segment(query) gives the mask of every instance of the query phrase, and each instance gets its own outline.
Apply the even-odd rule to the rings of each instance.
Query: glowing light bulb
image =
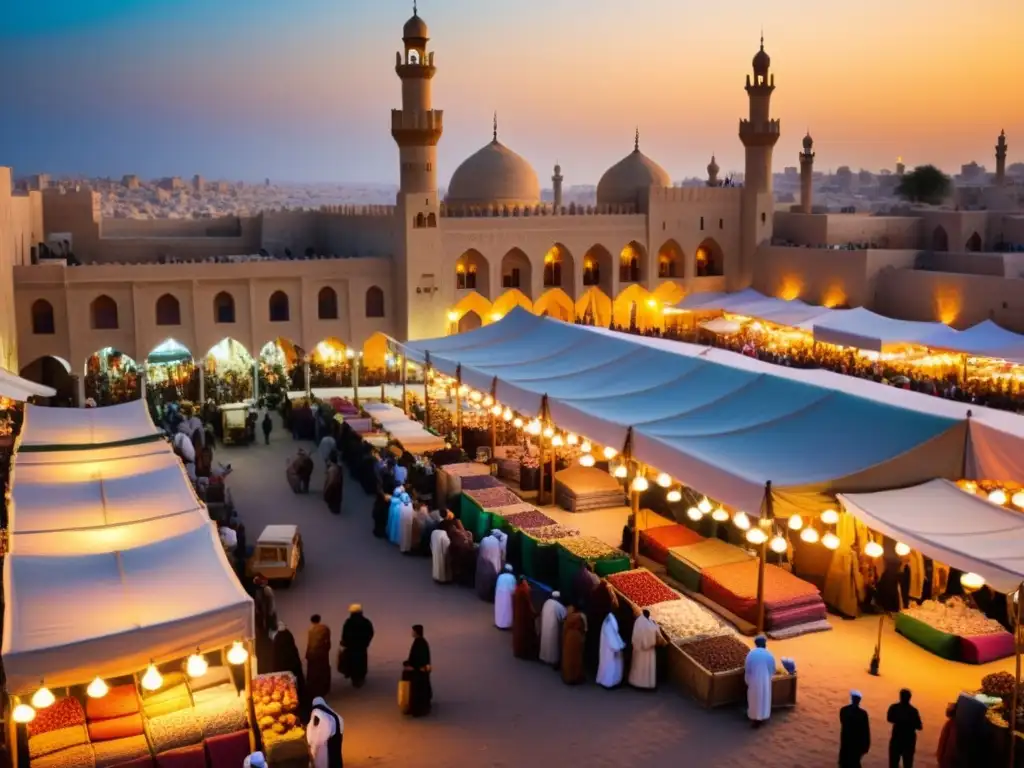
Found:
[[[866,544],[864,551],[865,555],[872,558],[880,557],[884,551],[882,545],[875,541],[871,541]]]
[[[463,385],[458,387],[457,391],[458,395],[463,396],[465,396],[468,392],[468,388]]]
[[[661,472],[657,477],[656,481],[659,486],[663,488],[669,488],[672,483],[672,479],[667,473]]]
[[[699,502],[697,506],[703,514],[708,514],[712,509],[712,505],[710,501],[704,496]]]
[[[199,653],[197,648],[197,653],[192,655],[187,659],[186,670],[189,676],[193,678],[201,677],[206,674],[208,667],[208,661]]]
[[[611,447],[605,447],[603,450],[603,454],[606,459],[610,460],[614,458],[617,454],[617,450]]]
[[[837,523],[839,518],[837,511],[833,509],[827,509],[822,512],[820,518],[822,522],[828,525],[833,525]]]
[[[501,416],[502,414],[502,409],[500,405],[495,404],[491,408],[491,414],[496,417]]]
[[[552,445],[556,447],[561,447],[564,443],[563,439],[561,435],[555,434],[551,439]]]
[[[1007,493],[1002,489],[998,488],[991,491],[988,495],[988,500],[992,503],[1001,506],[1005,505],[1007,501]]]
[[[739,511],[733,517],[733,524],[738,528],[745,531],[751,529],[751,523],[749,518],[745,512]]]
[[[800,515],[794,515],[789,518],[788,523],[789,530],[798,531],[803,528],[803,521]]]
[[[819,542],[819,535],[816,529],[812,527],[808,527],[801,530],[800,539],[806,543],[813,544]]]
[[[472,391],[470,394],[470,399],[474,402],[480,402],[484,396],[480,392],[476,391]]]
[[[972,591],[980,589],[986,584],[985,578],[980,575],[972,572],[968,572],[961,575],[960,581],[962,586],[966,589]]]
[[[625,465],[619,465],[614,469],[613,476],[619,479],[623,479],[627,477],[628,471]]]
[[[543,429],[543,436],[548,439],[552,438],[554,434],[554,429],[549,426]]]
[[[232,645],[227,654],[227,659],[230,664],[235,665],[241,665],[248,659],[249,653],[240,641],[235,641]]]
[[[459,313],[453,310],[447,313],[448,321],[453,323],[458,321],[459,317]]]
[[[703,515],[697,507],[689,507],[686,513],[688,518],[694,521],[698,521],[702,519]]]
[[[509,422],[514,418],[512,411],[507,407],[502,414],[504,421]]]
[[[971,493],[977,493],[978,489],[977,483],[973,481],[965,481],[962,487],[964,491]]]
[[[895,545],[895,552],[898,556],[903,557],[909,554],[911,550],[909,546],[902,542],[897,542]]]
[[[746,539],[750,544],[759,545],[764,544],[768,538],[767,534],[759,526],[746,531]]]
[[[482,405],[485,407],[491,407],[494,403],[493,396],[488,395],[483,398]]]
[[[642,475],[637,475],[632,482],[632,489],[634,492],[641,493],[647,491],[649,487],[649,484],[646,478]]]
[[[682,500],[682,496],[681,491],[677,489],[674,489],[669,491],[666,495],[666,500],[671,503],[677,503]],[[698,514],[702,514],[698,508]]]
[[[577,445],[579,441],[577,436],[573,433],[569,433],[566,438],[567,444],[572,446]]]
[[[788,550],[788,545],[786,539],[780,535],[776,535],[770,540],[769,546],[772,551],[778,554],[784,553]]]
[[[31,699],[31,704],[33,708],[37,710],[47,708],[55,703],[55,695],[47,688],[43,685],[34,693]]]
[[[593,450],[590,442],[585,439],[580,446],[581,453],[589,453]]]
[[[101,677],[97,676],[88,686],[86,690],[87,694],[90,698],[102,698],[108,693],[109,687]]]
[[[1020,509],[1024,509],[1024,490],[1015,492],[1011,498],[1011,503],[1016,507]]]
[[[715,521],[720,523],[728,521],[730,516],[727,510],[720,506],[721,507],[716,508],[712,514],[712,519]],[[700,508],[699,504],[697,508]]]
[[[592,467],[595,465],[596,461],[592,454],[582,454],[579,459],[580,465],[584,467]]]
[[[513,423],[514,427],[520,430],[523,426],[523,421],[520,417],[515,417]]]
[[[12,716],[15,722],[21,724],[26,724],[31,722],[34,720],[36,713],[33,707],[23,703],[19,703],[13,708]]]
[[[156,691],[161,687],[163,680],[162,676],[154,664],[150,664],[141,680],[141,684],[143,688],[149,691]]]
[[[830,550],[836,550],[840,545],[840,540],[838,536],[832,532],[828,532],[821,537],[821,542],[824,547]]]

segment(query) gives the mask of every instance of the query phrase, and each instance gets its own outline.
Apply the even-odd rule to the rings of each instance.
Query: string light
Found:
[[[468,393],[468,389],[467,387],[463,385],[458,387],[457,394],[460,396],[464,396]]]
[[[875,541],[871,541],[866,544],[864,551],[865,555],[872,558],[879,558],[884,552],[882,545]]]
[[[543,436],[548,439],[552,438],[554,434],[554,429],[549,426],[543,429]]]
[[[109,687],[103,679],[98,676],[88,685],[86,692],[90,698],[102,698],[108,693]]]
[[[821,537],[821,542],[824,547],[830,550],[836,550],[840,545],[840,540],[838,536],[832,532],[828,532]]]
[[[672,483],[672,479],[667,473],[661,472],[657,477],[656,481],[659,486],[663,488],[669,488]]]
[[[1007,501],[1007,495],[1005,491],[999,488],[992,490],[988,495],[988,500],[992,503],[1001,506],[1005,505]]]
[[[31,704],[33,708],[37,710],[47,708],[55,703],[55,695],[43,684],[33,695],[31,699]]]
[[[561,435],[556,434],[552,437],[551,442],[554,447],[561,447],[563,444],[563,439]]]
[[[487,395],[482,402],[483,407],[491,407],[494,403],[493,396]]]
[[[593,450],[590,442],[585,439],[580,446],[581,452],[585,454],[589,453]]]
[[[208,663],[204,657],[199,653],[199,648],[197,652],[189,657],[186,663],[186,670],[189,676],[193,678],[203,677],[208,670]]]
[[[715,521],[720,523],[728,521],[730,517],[728,511],[724,509],[725,508],[720,506],[716,508],[712,514],[712,519]],[[699,504],[697,508],[700,508]]]
[[[505,422],[509,422],[513,420],[513,416],[512,410],[506,407],[502,415]]]
[[[1019,491],[1015,492],[1011,498],[1011,503],[1016,507],[1020,509],[1024,510],[1024,489]]]
[[[634,478],[632,482],[632,489],[634,492],[641,493],[647,491],[649,487],[648,481],[644,475],[638,473]]]
[[[803,521],[800,515],[794,515],[789,518],[788,523],[789,530],[798,531],[803,528]]]
[[[681,491],[677,489],[674,489],[669,491],[666,495],[666,500],[670,503],[679,503],[682,499],[682,495]],[[691,508],[693,509],[697,509],[698,515],[703,515],[698,508]]]
[[[767,534],[758,526],[747,531],[746,536],[746,540],[750,543],[756,545],[764,544],[768,538]]]
[[[971,572],[961,574],[960,581],[962,586],[969,591],[974,591],[982,588],[986,582],[984,578],[981,575]]]
[[[788,547],[786,539],[780,535],[775,535],[771,540],[769,545],[771,550],[777,554],[781,554],[787,551]]]
[[[521,429],[523,426],[523,421],[520,417],[515,417],[513,424],[516,429]]]
[[[573,433],[569,433],[566,438],[567,445],[573,446],[577,445],[579,441],[577,436]]]
[[[24,703],[19,703],[14,708],[12,714],[14,722],[21,724],[26,724],[31,722],[35,719],[36,713],[34,708]]]
[[[733,524],[738,528],[745,531],[751,529],[751,523],[749,518],[745,512],[739,511],[733,516]]]
[[[822,522],[828,525],[833,525],[837,523],[839,518],[837,511],[833,509],[827,509],[822,512],[820,518]]]
[[[500,405],[494,404],[491,409],[491,414],[496,417],[501,416],[502,414],[502,409]]]
[[[628,471],[625,465],[619,464],[614,470],[613,474],[615,478],[622,479],[626,478]]]
[[[227,661],[233,665],[241,665],[248,659],[249,653],[240,641],[235,641],[232,645],[227,654]]]
[[[596,462],[595,457],[591,454],[582,454],[579,459],[580,465],[584,467],[593,467]]]
[[[703,497],[697,505],[700,510],[703,514],[707,514],[712,511],[712,506],[711,502],[706,498],[708,497]]]
[[[603,454],[606,459],[609,460],[613,459],[617,454],[617,450],[611,447],[605,447],[603,450]]]
[[[895,545],[895,552],[898,556],[903,557],[910,553],[911,549],[908,545],[902,542],[897,542]]]
[[[141,684],[144,689],[150,691],[156,691],[161,687],[163,680],[162,676],[154,664],[151,663],[141,679]]]
[[[806,527],[801,532],[800,537],[802,541],[809,544],[813,544],[819,542],[819,535],[816,529],[812,527]]]
[[[703,516],[699,509],[696,507],[691,506],[687,510],[686,514],[689,519],[695,522],[701,520]]]

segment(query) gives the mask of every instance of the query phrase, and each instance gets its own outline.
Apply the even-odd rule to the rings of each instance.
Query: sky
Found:
[[[724,173],[744,168],[737,121],[749,108],[743,87],[762,28],[776,83],[771,110],[783,127],[774,156],[775,171],[794,165],[806,130],[815,138],[816,168],[890,169],[899,155],[910,166],[933,162],[951,173],[972,159],[993,169],[995,137],[1005,128],[1012,162],[1024,158],[1024,96],[1020,76],[1024,17],[1019,0],[827,0],[716,0],[544,0],[420,0],[419,13],[429,26],[435,59],[434,107],[444,110],[445,133],[439,146],[439,181],[445,185],[459,163],[490,140],[492,113],[497,110],[500,140],[529,160],[545,186],[557,160],[568,185],[596,183],[603,171],[629,152],[638,126],[643,150],[677,179],[702,175],[713,152]],[[11,165],[17,174],[183,176],[199,173],[209,179],[398,183],[397,149],[389,134],[390,109],[400,107],[401,90],[393,65],[412,2],[383,0],[34,0],[8,3],[0,22],[0,165]]]

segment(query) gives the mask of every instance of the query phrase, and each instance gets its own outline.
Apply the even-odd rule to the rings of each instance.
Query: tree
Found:
[[[944,201],[950,193],[952,186],[952,180],[940,170],[932,165],[924,165],[915,168],[902,176],[895,190],[898,196],[910,202],[937,205]]]

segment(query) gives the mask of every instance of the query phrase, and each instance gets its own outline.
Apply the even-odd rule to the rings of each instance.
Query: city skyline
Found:
[[[951,173],[972,159],[991,168],[995,137],[1005,128],[1013,163],[1015,136],[1024,136],[1024,102],[1012,99],[1014,71],[1004,60],[1024,26],[1011,0],[983,0],[966,13],[954,1],[907,0],[897,7],[875,0],[841,9],[806,11],[806,4],[784,0],[771,6],[740,0],[707,10],[668,0],[651,0],[625,13],[619,3],[566,0],[527,12],[495,3],[425,0],[418,10],[429,25],[439,73],[434,82],[434,106],[445,111],[445,134],[439,146],[439,180],[444,186],[459,163],[490,140],[492,113],[498,113],[500,139],[531,162],[545,187],[557,160],[568,185],[595,184],[601,173],[632,149],[634,129],[639,126],[642,150],[663,165],[674,179],[701,175],[713,152],[724,173],[742,169],[743,150],[735,131],[748,106],[743,86],[762,26],[777,85],[771,110],[784,126],[773,169],[796,165],[800,141],[808,127],[814,137],[818,170],[892,168],[898,155],[910,166],[933,162]],[[412,3],[396,0],[360,5],[305,0],[302,11],[266,1],[223,0],[213,11],[196,0],[167,4],[149,0],[108,0],[87,4],[51,0],[15,7],[7,31],[0,32],[0,66],[12,73],[7,119],[0,124],[1,162],[25,173],[155,177],[199,173],[209,178],[397,184],[397,151],[389,132],[389,109],[401,106],[393,58]],[[842,30],[842,46],[821,29]]]

